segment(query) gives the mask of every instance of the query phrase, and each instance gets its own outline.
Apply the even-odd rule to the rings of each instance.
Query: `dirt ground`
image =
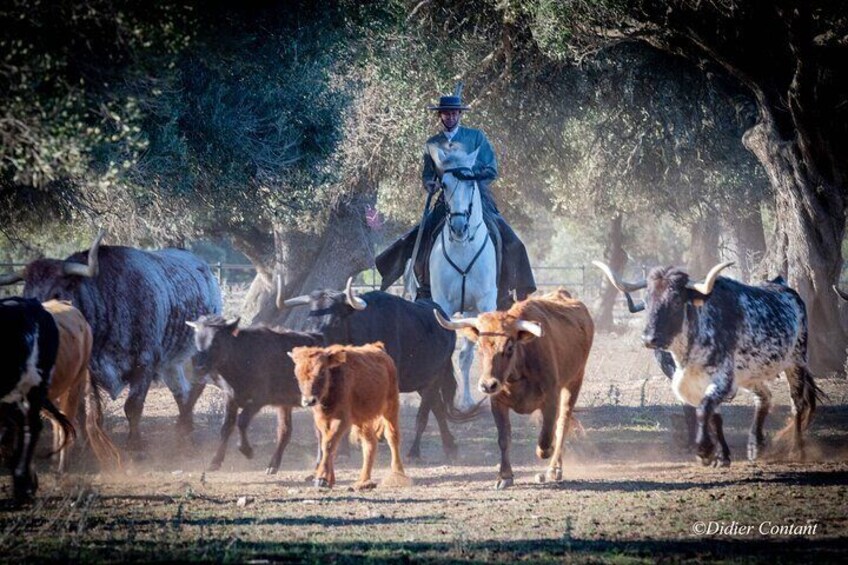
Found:
[[[222,393],[209,387],[198,404],[193,436],[180,438],[175,435],[176,407],[168,390],[158,385],[150,392],[141,429],[150,445],[144,455],[133,455],[124,474],[102,475],[80,452],[69,475],[59,478],[48,461],[39,462],[41,488],[36,502],[22,509],[0,508],[0,560],[145,561],[185,560],[274,562],[449,561],[612,562],[697,561],[713,558],[734,561],[841,561],[848,546],[848,384],[844,378],[818,381],[828,396],[809,432],[809,461],[797,462],[775,454],[753,465],[744,460],[746,435],[752,416],[751,396],[744,392],[722,409],[734,464],[728,469],[703,468],[675,442],[683,425],[668,385],[649,353],[631,335],[598,337],[578,407],[585,434],[569,439],[562,483],[537,484],[533,478],[545,465],[534,456],[538,422],[532,417],[513,415],[513,463],[517,474],[513,489],[494,491],[499,456],[494,425],[488,410],[476,421],[451,426],[461,449],[455,462],[446,462],[433,419],[425,435],[422,461],[407,463],[414,487],[358,493],[351,490],[361,459],[356,446],[350,459],[340,461],[337,488],[328,492],[316,490],[303,480],[312,467],[315,447],[310,412],[300,409],[295,412],[293,437],[278,475],[263,474],[274,445],[274,415],[266,408],[249,429],[256,456],[248,461],[237,451],[234,438],[221,472],[203,472],[214,452],[223,412]],[[790,414],[785,380],[774,381],[775,407],[766,424],[771,438]],[[127,428],[120,399],[108,402],[107,425],[119,445],[126,437]],[[402,430],[407,448],[411,440],[417,397],[404,395]],[[388,447],[381,443],[376,470],[377,481],[388,473]],[[2,498],[10,497],[10,480],[2,481]]]

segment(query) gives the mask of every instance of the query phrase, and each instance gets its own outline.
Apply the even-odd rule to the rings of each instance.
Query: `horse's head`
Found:
[[[442,177],[442,183],[444,187],[445,202],[448,209],[448,223],[452,239],[459,241],[464,241],[472,238],[476,229],[482,221],[482,202],[477,185],[477,181],[473,179],[473,169],[479,149],[469,154],[459,151],[446,152],[439,148],[431,148],[431,156]]]

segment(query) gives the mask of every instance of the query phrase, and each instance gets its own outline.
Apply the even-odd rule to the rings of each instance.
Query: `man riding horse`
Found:
[[[452,96],[442,96],[438,105],[427,106],[429,110],[438,112],[442,131],[428,139],[424,149],[422,179],[424,189],[430,194],[436,193],[441,186],[441,173],[435,164],[430,152],[438,148],[447,153],[458,151],[469,154],[479,149],[473,171],[452,171],[463,180],[475,180],[479,187],[484,217],[491,239],[499,250],[498,309],[507,309],[512,302],[511,292],[515,290],[515,297],[520,301],[536,290],[535,282],[524,245],[501,215],[491,194],[490,185],[498,176],[497,159],[489,141],[482,131],[460,125],[462,112],[470,108],[461,102],[461,82]],[[420,284],[418,298],[429,298],[429,271],[428,260],[434,239],[446,215],[446,206],[441,192],[424,222],[420,248],[414,263],[416,276]],[[420,226],[416,226],[376,258],[376,265],[382,277],[382,291],[403,275],[406,262],[412,255]]]

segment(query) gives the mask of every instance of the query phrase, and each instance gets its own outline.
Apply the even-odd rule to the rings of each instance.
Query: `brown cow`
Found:
[[[383,481],[383,486],[407,486],[413,484],[405,474],[400,456],[399,407],[399,392],[395,365],[381,341],[363,346],[296,347],[289,354],[295,364],[295,371],[304,407],[312,407],[315,424],[321,435],[321,459],[316,470],[314,481],[315,487],[332,488],[335,482],[334,461],[336,449],[350,427],[361,442],[363,454],[363,465],[359,480],[353,487],[357,490],[373,489],[377,485],[370,479],[376,452],[378,439],[384,432],[390,449],[392,474]]]
[[[102,427],[102,410],[99,393],[94,384],[89,371],[89,365],[92,347],[92,330],[80,311],[65,301],[52,300],[42,304],[53,317],[59,330],[59,346],[54,370],[48,393],[48,397],[70,421],[76,424],[77,414],[80,399],[84,394],[86,411],[85,430],[90,445],[101,467],[117,469],[121,467],[120,454]],[[59,451],[59,473],[65,472],[68,462],[68,452],[71,446],[66,443],[60,424],[53,420],[54,451]]]
[[[542,415],[542,428],[538,439],[537,455],[543,459],[552,458],[546,474],[537,476],[538,480],[560,481],[563,442],[571,423],[573,410],[583,381],[586,363],[593,341],[594,325],[585,305],[561,289],[552,293],[515,303],[508,311],[487,312],[477,317],[448,321],[435,311],[439,323],[447,329],[462,330],[467,337],[477,342],[482,371],[478,384],[480,390],[490,396],[493,415],[498,431],[498,442],[501,452],[501,462],[496,488],[502,489],[513,485],[513,473],[509,457],[511,429],[509,419],[509,408],[520,414],[529,414],[540,408]]]

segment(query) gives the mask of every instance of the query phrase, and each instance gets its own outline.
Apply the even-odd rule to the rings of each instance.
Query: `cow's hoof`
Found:
[[[313,486],[320,489],[327,489],[331,488],[329,483],[328,482],[325,478],[318,478],[313,480]]]
[[[132,452],[141,452],[146,451],[147,447],[147,442],[139,437],[131,437],[127,439],[125,446],[126,450]]]
[[[558,469],[548,469],[545,474],[546,480],[552,482],[560,482],[562,479],[562,473],[561,469],[557,468]]]
[[[715,458],[713,462],[713,466],[719,468],[729,467],[732,464],[729,457],[720,456]]]
[[[187,436],[191,434],[194,430],[193,423],[193,419],[190,418],[186,419],[178,419],[176,427],[179,436]]]
[[[703,456],[699,454],[696,457],[702,466],[711,466],[713,463],[714,459],[714,455]]]
[[[420,462],[422,458],[421,457],[420,448],[412,448],[408,453],[406,457],[407,461]]]
[[[496,490],[503,490],[510,487],[514,485],[514,478],[506,478],[504,479],[499,479],[495,486]]]
[[[254,453],[253,449],[250,445],[246,444],[242,445],[241,444],[238,448],[241,453],[248,459],[252,459],[254,455]]]
[[[459,451],[457,444],[449,444],[444,446],[444,453],[447,461],[452,463],[458,459],[458,455]]]
[[[279,468],[274,466],[270,466],[266,468],[265,473],[267,475],[273,475],[277,473]]]
[[[541,459],[547,459],[551,457],[554,451],[553,447],[543,448],[537,445],[536,452],[537,456]]]
[[[368,480],[366,481],[357,482],[354,486],[354,489],[357,491],[374,490],[377,486],[377,485],[374,481]]]
[[[221,466],[222,466],[222,462],[216,461],[212,461],[207,468],[207,472],[208,471],[212,472],[220,470]]]

